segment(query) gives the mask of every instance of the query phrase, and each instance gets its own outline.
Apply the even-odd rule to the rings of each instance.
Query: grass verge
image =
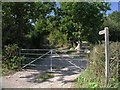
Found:
[[[79,88],[118,88],[120,87],[119,77],[120,73],[119,75],[119,69],[120,53],[120,42],[111,42],[110,45],[110,52],[109,50],[110,56],[109,62],[110,66],[110,72],[109,81],[107,85],[106,86],[105,79],[106,81],[105,72],[105,59],[104,44],[97,45],[92,49],[94,50],[91,50],[89,58],[89,64],[87,69],[83,72],[81,74],[76,80],[76,86]]]
[[[2,70],[2,74],[1,72],[2,75],[0,76],[7,76],[13,74],[17,72],[16,70],[10,70],[5,68],[3,69]]]

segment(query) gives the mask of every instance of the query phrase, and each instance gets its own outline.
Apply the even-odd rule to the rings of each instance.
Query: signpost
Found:
[[[103,35],[104,33],[105,37],[105,71],[106,81],[105,79],[106,86],[107,86],[109,79],[110,74],[109,69],[110,69],[109,66],[109,32],[108,27],[105,27],[104,30],[100,31],[99,34],[99,35]]]

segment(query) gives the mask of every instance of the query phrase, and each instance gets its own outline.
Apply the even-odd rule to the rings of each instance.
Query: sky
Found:
[[[106,13],[107,15],[112,13],[114,11],[118,11],[118,2],[110,2],[111,5],[110,6],[111,10],[108,10]]]

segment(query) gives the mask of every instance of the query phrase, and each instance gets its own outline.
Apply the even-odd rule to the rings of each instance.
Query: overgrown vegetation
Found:
[[[77,80],[77,87],[83,88],[81,87],[97,88],[101,88],[106,87],[105,84],[105,59],[104,44],[100,45],[102,44],[98,45],[96,45],[91,52],[90,55],[89,60],[90,58],[90,62],[88,68],[84,71],[86,72],[82,72],[82,73],[78,79]],[[118,61],[120,60],[120,43],[118,42],[114,42],[110,44],[110,79],[107,87],[118,87],[118,75],[119,77],[118,72],[119,68],[118,67],[118,63],[119,65]]]
[[[3,75],[7,75],[10,74],[11,70],[12,72],[12,73],[17,70],[20,69],[21,61],[24,60],[24,57],[20,57],[19,54],[19,49],[17,45],[15,44],[13,45],[11,45],[5,46],[3,51],[4,51],[2,54],[2,63]]]

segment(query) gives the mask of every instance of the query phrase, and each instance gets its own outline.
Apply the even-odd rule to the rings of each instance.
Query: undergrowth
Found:
[[[24,57],[19,56],[19,49],[17,45],[15,44],[13,45],[7,45],[3,48],[2,59],[2,75],[5,76],[3,75],[8,75],[14,73],[16,72],[14,71],[18,71],[21,67],[21,61],[25,60],[24,59]]]
[[[105,81],[106,77],[105,79],[105,56],[104,47],[103,43],[102,45],[96,45],[91,52],[89,58],[90,62],[89,60],[89,65],[85,71],[81,73],[81,74],[76,80],[76,87],[81,88],[107,88],[105,87],[110,88],[115,88],[119,87],[119,82],[118,80],[119,76],[119,72],[118,74],[119,66],[118,68],[119,64],[118,62],[120,59],[120,43],[118,42],[112,42],[114,43],[110,43],[110,77],[109,82],[106,87]]]

